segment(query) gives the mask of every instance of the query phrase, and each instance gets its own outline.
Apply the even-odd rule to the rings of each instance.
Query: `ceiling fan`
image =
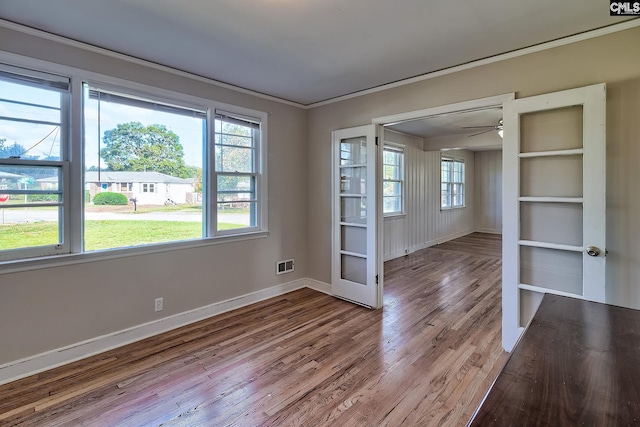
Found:
[[[460,128],[473,129],[488,129],[483,131],[469,135],[467,136],[470,137],[476,136],[478,135],[493,131],[498,131],[499,136],[502,137],[503,133],[503,121],[504,120],[500,119],[497,125],[477,126],[463,126]]]

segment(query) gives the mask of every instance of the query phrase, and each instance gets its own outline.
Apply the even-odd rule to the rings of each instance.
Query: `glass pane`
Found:
[[[401,196],[402,192],[402,186],[400,182],[386,181],[384,182],[383,183],[383,195],[386,196]]]
[[[341,197],[341,222],[360,223],[366,223],[367,218],[366,211],[366,197]]]
[[[0,165],[0,192],[2,189],[15,190],[28,190],[57,191],[61,183],[61,171],[60,167],[40,166],[14,165]]]
[[[357,138],[345,139],[341,140],[340,147],[340,164],[343,165],[366,164],[367,160],[366,145],[366,137],[359,137]]]
[[[583,256],[581,252],[576,252],[523,246],[520,249],[521,263],[520,270],[520,283],[582,295],[583,279],[583,270],[582,268]]]
[[[395,166],[385,165],[383,168],[383,179],[392,180],[400,180],[401,178],[401,170],[399,166]]]
[[[56,207],[43,207],[11,208],[9,203],[3,203],[0,198],[0,250],[37,247],[38,246],[54,245],[62,243],[60,239],[61,216],[62,208]]]
[[[341,257],[341,277],[346,280],[361,284],[366,284],[366,259],[342,254]]]
[[[215,143],[225,145],[239,146],[253,148],[253,139],[250,135],[248,136],[243,136],[231,134],[221,134],[217,133],[215,136]]]
[[[218,175],[217,179],[218,191],[250,192],[254,192],[255,186],[255,177],[251,176],[220,175]]]
[[[343,167],[341,170],[341,193],[360,194],[366,194],[366,167]]]
[[[12,156],[19,156],[23,159],[40,159],[59,160],[61,155],[60,133],[61,127],[61,109],[62,101],[67,95],[58,91],[28,86],[18,83],[0,80],[0,97],[5,100],[0,101],[0,116],[16,118],[27,122],[18,122],[8,119],[0,119],[0,158],[8,158]]]
[[[235,172],[250,173],[254,172],[253,163],[253,156],[254,150],[251,148],[238,147],[216,146],[215,150],[216,164],[216,170],[220,172]]]
[[[365,228],[341,225],[341,249],[345,251],[366,255],[367,236]]]
[[[567,108],[529,113],[524,114],[520,116],[521,131],[521,153],[544,151],[583,148],[583,110],[581,105]]]
[[[246,201],[250,201],[256,198],[255,197],[254,193],[248,192],[233,192],[231,193],[218,193],[218,202],[229,202]]]
[[[520,235],[521,239],[543,242],[563,244],[579,246],[583,246],[583,209],[582,204],[560,203],[540,203],[520,202]]]
[[[402,199],[399,197],[383,197],[383,213],[398,213],[402,211]]]
[[[256,226],[256,202],[225,202],[223,203],[218,203],[217,211],[218,221],[217,231],[223,230],[238,229]]]
[[[581,155],[573,155],[571,156],[561,156],[545,157],[523,158],[520,160],[521,164],[521,196],[544,196],[567,197],[582,197],[583,191],[583,178],[582,171],[583,167]]]
[[[238,123],[234,123],[216,118],[215,121],[215,133],[220,133],[240,136],[251,137],[252,135],[252,128],[248,126],[244,126]]]
[[[202,172],[205,119],[157,110],[151,106],[130,105],[89,96],[88,88],[85,87],[84,131],[85,149],[85,235],[84,244],[87,251],[202,238],[203,234],[203,198]]]

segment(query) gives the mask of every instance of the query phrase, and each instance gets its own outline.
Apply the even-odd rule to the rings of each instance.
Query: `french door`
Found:
[[[549,293],[600,302],[605,302],[605,269],[606,259],[605,236],[606,88],[604,84],[591,86],[504,102],[503,186],[503,346],[508,352],[512,349],[534,313],[543,295]]]
[[[352,128],[337,130],[332,133],[333,164],[333,202],[332,275],[332,293],[336,296],[372,308],[382,307],[382,265],[378,237],[381,228],[382,206],[379,199],[380,185],[375,175],[381,158],[377,144],[375,124]]]

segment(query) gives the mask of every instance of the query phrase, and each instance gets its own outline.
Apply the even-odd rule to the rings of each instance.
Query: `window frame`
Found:
[[[383,177],[383,192],[382,196],[383,212],[383,217],[386,218],[405,215],[405,160],[404,162],[405,154],[405,146],[401,144],[397,144],[388,142],[384,142],[382,159]],[[400,211],[384,212],[384,199],[388,197],[400,197]],[[400,196],[384,196],[384,184],[387,182],[391,182],[400,184]],[[388,164],[384,162],[384,151],[391,151],[400,153],[400,165]],[[400,179],[384,179],[384,167],[388,165],[398,167],[400,172]]]
[[[60,129],[60,153],[59,160],[50,160],[11,158],[0,159],[0,166],[34,167],[53,168],[58,169],[58,189],[3,190],[3,194],[45,195],[58,194],[60,199],[57,203],[48,202],[21,204],[13,205],[9,208],[33,207],[32,208],[58,206],[58,243],[45,245],[0,250],[0,263],[24,259],[40,258],[68,253],[71,247],[70,240],[70,205],[69,196],[71,191],[69,183],[69,148],[70,134],[71,78],[47,71],[37,70],[26,67],[0,63],[0,72],[16,75],[16,79],[6,76],[5,81],[37,88],[48,89],[46,84],[29,83],[20,81],[20,77],[48,82],[56,82],[66,85],[66,89],[52,87],[48,90],[54,90],[60,93],[60,121],[58,125]],[[38,121],[15,117],[16,121],[24,121],[28,123],[38,123]],[[0,209],[10,209],[6,206],[0,206]],[[12,121],[12,117],[8,117],[4,120]]]
[[[269,234],[268,227],[267,161],[268,113],[126,80],[72,67],[20,56],[0,51],[0,66],[4,69],[16,68],[30,72],[69,78],[69,94],[66,107],[65,141],[61,146],[61,161],[63,169],[64,201],[65,208],[61,219],[64,236],[63,245],[59,245],[50,252],[35,253],[20,249],[0,250],[0,255],[18,251],[23,252],[0,257],[0,273],[26,270],[98,260],[126,257],[136,254],[157,253],[195,247],[209,246],[231,242],[265,237]],[[83,84],[96,85],[104,89],[112,88],[126,95],[189,108],[203,109],[207,114],[203,156],[204,160],[202,190],[206,196],[204,208],[202,237],[192,240],[163,242],[85,252],[82,243],[84,228],[84,140],[83,135],[84,99]],[[214,126],[210,115],[217,109],[260,119],[260,145],[257,157],[258,165],[257,172],[260,178],[256,187],[257,194],[256,227],[237,229],[229,233],[215,233],[215,218],[212,214],[212,198],[210,181],[213,176],[208,165],[213,165],[214,150],[206,147],[214,140]],[[73,162],[65,159],[82,159]]]
[[[466,207],[466,172],[465,159],[453,156],[445,155],[441,155],[440,162],[440,168],[439,172],[440,176],[440,211],[446,211],[456,209],[461,209]],[[454,204],[455,193],[453,189],[456,185],[460,185],[462,190],[462,204]],[[454,181],[454,165],[457,163],[462,165],[462,181]],[[450,205],[442,205],[442,198],[443,194],[442,187],[446,184],[447,186],[447,197],[450,201]],[[448,173],[448,181],[443,179],[444,174],[443,169],[445,162],[451,162],[451,167]]]

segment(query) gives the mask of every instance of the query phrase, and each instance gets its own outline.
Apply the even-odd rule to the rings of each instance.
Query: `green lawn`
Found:
[[[132,220],[97,220],[85,222],[85,250],[89,251],[94,250],[138,245],[148,243],[153,243],[200,238],[202,234],[202,224],[194,222],[154,221]],[[57,244],[58,240],[57,224],[53,222],[4,225],[0,225],[0,250]],[[235,224],[219,223],[221,229],[230,229],[244,227],[241,225]]]

